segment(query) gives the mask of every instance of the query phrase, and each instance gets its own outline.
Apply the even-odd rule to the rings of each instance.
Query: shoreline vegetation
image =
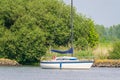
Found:
[[[95,59],[94,62],[93,67],[120,67],[120,59],[116,60],[118,59]]]
[[[120,67],[120,60],[118,59],[119,60],[109,59],[95,59],[94,62],[93,67],[117,67],[115,68]],[[1,58],[0,61],[0,66],[20,66],[20,65],[17,61],[8,59]]]
[[[101,44],[93,50],[87,50],[89,51],[84,50],[86,51],[81,51],[75,50],[76,53],[79,53],[74,55],[79,59],[84,59],[85,57],[88,58],[86,57],[87,55],[89,59],[89,56],[94,56],[95,57],[94,60],[94,65],[93,63],[92,67],[111,67],[112,69],[112,67],[116,68],[120,68],[120,59],[108,59],[108,57],[110,53],[109,52],[113,50],[113,48],[112,44],[108,43],[110,44]],[[0,66],[20,66],[22,65],[18,63],[20,62],[16,62],[18,61],[2,58],[0,58]],[[53,54],[55,53],[52,54],[48,52],[47,53],[43,58],[47,59],[48,56],[50,57],[48,59],[51,59],[52,57],[53,56],[57,54]],[[30,67],[31,65],[34,66],[39,66],[39,62],[34,64],[30,64],[32,65],[28,64]],[[65,47],[61,47],[64,49],[62,50],[66,50],[66,48]],[[57,55],[58,56],[62,56],[58,54]],[[91,60],[91,57],[90,58]]]
[[[0,58],[0,66],[20,66],[20,65],[17,61],[8,59],[2,58]]]

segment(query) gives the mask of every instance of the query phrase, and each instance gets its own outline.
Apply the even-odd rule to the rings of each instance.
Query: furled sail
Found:
[[[52,50],[50,51],[54,52],[62,54],[73,54],[73,48],[69,48],[71,49],[65,51],[57,50]]]

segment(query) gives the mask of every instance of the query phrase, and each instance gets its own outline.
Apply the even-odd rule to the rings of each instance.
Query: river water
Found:
[[[51,69],[42,69],[39,67],[29,67],[31,66],[27,67],[29,66],[25,67],[2,67],[4,66],[0,67],[0,80],[120,80],[120,68],[98,68],[92,67],[91,69],[87,70],[67,70]]]

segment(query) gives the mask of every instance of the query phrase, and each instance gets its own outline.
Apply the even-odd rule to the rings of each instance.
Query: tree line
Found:
[[[95,26],[97,33],[98,31],[99,37],[99,43],[112,43],[113,44],[112,49],[112,51],[109,51],[109,55],[108,58],[113,59],[120,59],[120,24],[116,25],[114,25],[107,28],[102,25],[97,25]]]
[[[0,0],[0,57],[2,58],[6,58],[13,59],[17,61],[22,64],[28,64],[36,62],[39,62],[40,58],[44,55],[45,55],[47,50],[48,50],[49,46],[55,47],[56,46],[64,46],[69,47],[70,43],[71,32],[70,25],[70,14],[71,8],[70,10],[70,5],[66,5],[62,0]],[[84,49],[86,49],[88,47],[94,47],[98,42],[98,35],[95,29],[94,22],[92,19],[88,18],[81,14],[77,13],[75,7],[73,11],[74,19],[74,44],[75,48]]]
[[[102,42],[114,42],[120,40],[120,24],[111,26],[109,27],[105,27],[102,25],[97,25],[99,24],[95,25],[96,30],[99,36],[99,41]]]

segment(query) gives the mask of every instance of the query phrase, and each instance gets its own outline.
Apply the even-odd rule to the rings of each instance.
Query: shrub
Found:
[[[113,50],[110,52],[109,57],[111,59],[120,59],[120,41],[116,42],[115,42],[113,46]]]
[[[94,57],[94,56],[91,50],[81,50],[77,52],[76,52],[74,56],[76,56],[80,59],[93,59]]]

